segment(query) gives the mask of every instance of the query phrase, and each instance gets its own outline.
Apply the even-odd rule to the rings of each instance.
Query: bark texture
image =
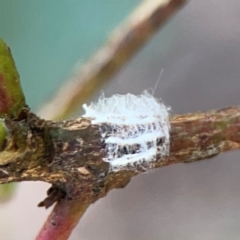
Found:
[[[85,118],[79,118],[75,120],[56,122],[42,120],[35,115],[24,109],[20,115],[19,119],[12,120],[8,118],[3,119],[2,123],[7,130],[3,136],[0,155],[0,183],[24,181],[43,181],[51,183],[52,185],[48,192],[48,197],[38,205],[48,207],[56,201],[63,198],[71,200],[76,199],[80,199],[85,202],[91,203],[104,196],[112,188],[124,187],[130,180],[132,176],[136,175],[140,172],[131,169],[117,172],[109,172],[109,163],[102,160],[106,156],[105,145],[101,138],[100,126],[96,124],[91,124],[91,119]],[[169,156],[164,159],[158,159],[156,163],[155,168],[161,167],[175,163],[192,162],[212,157],[222,152],[240,148],[240,107],[230,107],[227,108],[208,112],[174,116],[170,119],[171,125],[171,131],[170,152]],[[106,122],[104,127],[108,127]]]

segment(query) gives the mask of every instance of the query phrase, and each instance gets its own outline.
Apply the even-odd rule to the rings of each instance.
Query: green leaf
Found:
[[[15,66],[14,60],[13,60],[10,49],[9,48],[5,42],[0,38],[0,117],[9,116],[10,118],[14,118],[17,117],[20,112],[26,104],[25,103],[25,98],[20,84],[19,75]]]

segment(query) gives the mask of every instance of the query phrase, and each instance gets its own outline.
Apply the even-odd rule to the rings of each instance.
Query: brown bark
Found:
[[[139,173],[132,170],[109,173],[109,163],[102,160],[106,154],[103,142],[99,130],[99,125],[95,124],[91,124],[91,119],[81,118],[74,120],[56,122],[41,120],[33,114],[25,111],[25,119],[15,120],[5,119],[4,122],[8,130],[6,141],[0,152],[0,183],[19,181],[31,181],[38,180],[48,182],[52,184],[52,188],[48,191],[48,197],[39,205],[48,207],[54,202],[61,198],[72,199],[80,199],[87,202],[93,202],[102,197],[111,189],[125,186],[129,181],[131,177]],[[191,162],[212,157],[222,152],[240,148],[240,107],[230,107],[224,109],[202,113],[191,114],[175,116],[171,117],[171,128],[170,155],[164,159],[157,160],[155,168],[161,167],[175,163]]]

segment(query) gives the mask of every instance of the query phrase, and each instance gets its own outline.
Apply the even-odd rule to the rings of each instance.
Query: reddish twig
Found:
[[[43,227],[40,232],[36,239],[37,240],[67,240],[70,235],[72,231],[81,218],[85,212],[89,205],[89,203],[80,202],[79,200],[71,200],[73,201],[66,200],[62,200],[57,203],[52,212],[49,216]]]

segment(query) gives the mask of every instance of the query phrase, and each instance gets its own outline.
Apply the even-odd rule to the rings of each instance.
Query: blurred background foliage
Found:
[[[57,0],[43,0],[39,1],[21,0],[0,0],[0,36],[7,42],[11,48],[17,65],[18,70],[21,76],[22,84],[29,105],[32,109],[36,110],[46,97],[50,96],[64,80],[68,78],[71,71],[77,63],[80,65],[103,43],[108,35],[141,0],[113,0],[105,0],[101,1],[87,0],[80,1],[76,0],[61,1]]]

